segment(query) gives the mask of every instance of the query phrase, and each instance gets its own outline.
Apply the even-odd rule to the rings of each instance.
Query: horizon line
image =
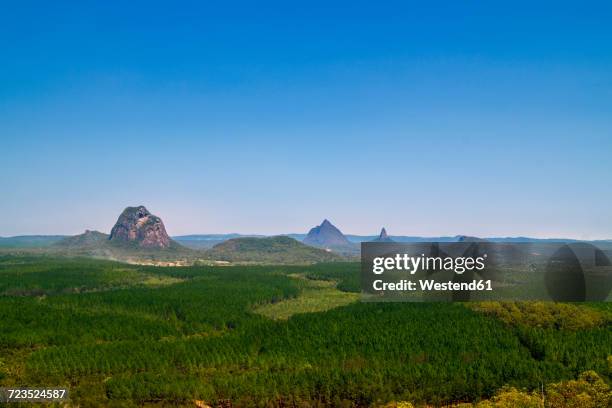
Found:
[[[518,239],[522,238],[544,240],[562,240],[585,241],[612,241],[612,238],[595,238],[585,239],[565,237],[520,235],[513,236],[509,235],[493,235],[485,236],[465,234],[439,234],[429,235],[407,234],[388,234],[389,237],[431,238],[451,238],[464,236],[485,239]],[[172,235],[168,234],[171,239],[191,236],[222,235],[237,235],[245,237],[268,237],[298,235],[307,235],[309,232],[296,232],[268,234],[256,233],[226,232],[228,233],[199,233],[177,234]],[[54,236],[63,237],[68,237],[80,235],[88,231],[97,231],[108,235],[108,233],[92,229],[85,229],[84,231],[76,234],[38,234],[38,233],[10,235],[6,236],[0,234],[0,239],[6,239],[24,237],[50,237]],[[369,234],[347,233],[340,231],[344,236],[365,237],[375,237],[380,234]]]

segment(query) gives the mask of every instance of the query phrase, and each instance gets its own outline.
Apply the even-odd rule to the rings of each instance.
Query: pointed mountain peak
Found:
[[[329,247],[350,246],[350,242],[348,240],[337,227],[334,226],[328,219],[324,219],[320,225],[312,228],[304,239],[303,242],[310,245],[321,247]]]
[[[383,226],[379,235],[376,239],[373,240],[373,242],[394,242],[388,235],[386,230]]]

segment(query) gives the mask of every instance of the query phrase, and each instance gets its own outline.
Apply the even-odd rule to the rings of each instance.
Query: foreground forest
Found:
[[[215,406],[410,406],[471,402],[486,406],[540,406],[543,395],[547,406],[604,406],[610,403],[609,383],[612,372],[612,307],[606,303],[583,305],[533,303],[484,303],[472,304],[428,303],[359,303],[359,263],[339,263],[304,266],[149,267],[88,259],[0,255],[0,386],[69,386],[73,406]]]

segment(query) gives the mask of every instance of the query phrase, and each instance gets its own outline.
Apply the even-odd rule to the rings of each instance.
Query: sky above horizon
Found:
[[[0,236],[28,234],[75,234],[90,228],[108,232],[125,206],[143,205],[162,218],[170,235],[232,232],[270,234],[304,232],[327,217],[345,233],[376,235],[384,225],[390,235],[449,235],[563,237],[585,239],[612,239],[612,5],[601,2],[366,2],[190,2],[178,4],[155,2],[25,2],[4,3],[0,19]]]

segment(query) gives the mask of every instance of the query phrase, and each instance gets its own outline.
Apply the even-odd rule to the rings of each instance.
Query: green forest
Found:
[[[19,386],[36,387],[69,386],[71,404],[82,406],[245,406],[441,406],[459,402],[493,406],[507,397],[527,402],[520,406],[540,406],[541,396],[548,396],[546,406],[573,406],[575,396],[587,407],[610,403],[609,381],[612,374],[612,308],[610,304],[482,303],[359,303],[359,264],[338,262],[305,266],[211,266],[165,267],[143,266],[80,258],[4,255],[0,259],[0,387]]]

